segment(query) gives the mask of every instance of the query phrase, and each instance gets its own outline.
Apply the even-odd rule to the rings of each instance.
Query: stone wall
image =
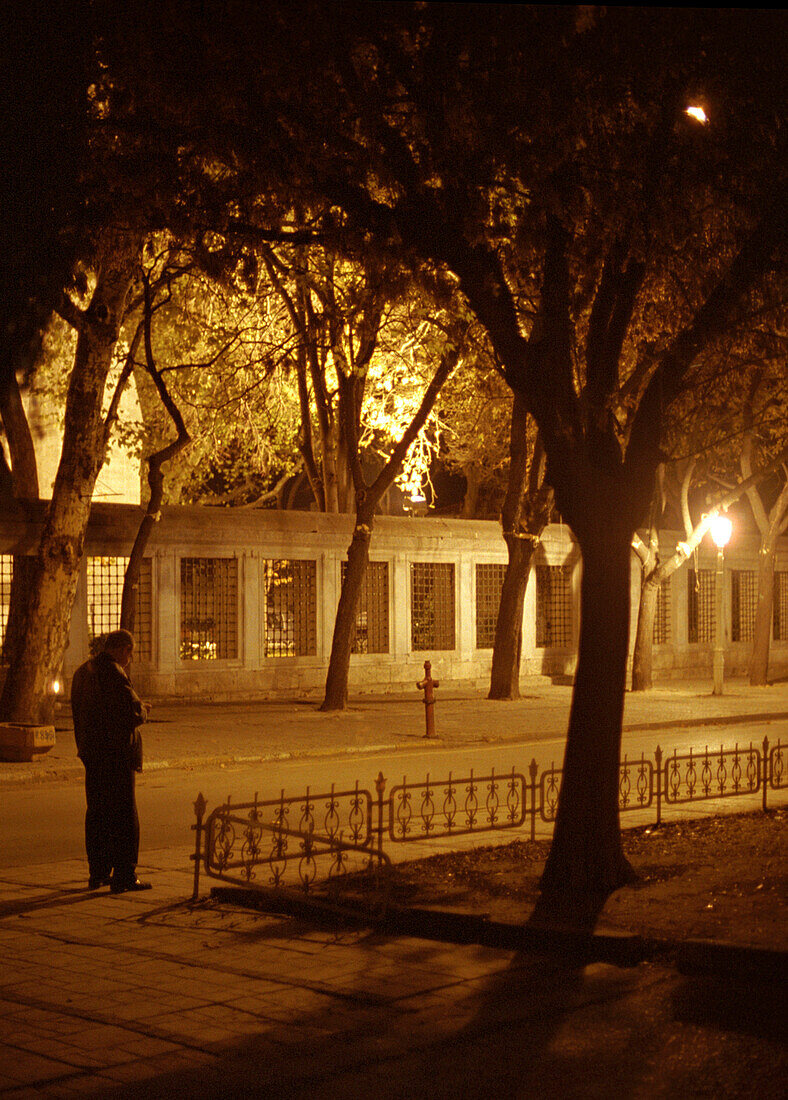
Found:
[[[149,546],[150,610],[147,649],[135,663],[134,678],[140,692],[151,699],[314,698],[322,694],[341,580],[341,565],[352,534],[352,517],[283,511],[166,507]],[[353,693],[413,690],[427,658],[443,686],[487,688],[492,650],[477,647],[477,565],[506,564],[506,549],[497,522],[384,516],[378,518],[371,545],[371,560],[386,563],[388,652],[353,654],[349,690]],[[535,555],[535,566],[563,567],[569,613],[560,645],[543,644],[545,629],[538,630],[535,571],[529,581],[524,609],[522,673],[524,688],[532,677],[571,677],[574,667],[578,633],[580,561],[578,550],[567,527],[555,524],[547,529]],[[231,657],[184,658],[184,626],[181,559],[230,559],[237,584],[237,608]],[[271,656],[265,562],[286,559],[314,561],[314,627],[310,654]],[[64,668],[66,686],[75,667],[85,659],[89,648],[89,571],[91,560],[127,557],[142,513],[131,505],[95,504],[93,509]],[[417,649],[413,648],[412,593],[414,563],[453,563],[454,627],[452,649]],[[657,678],[711,674],[712,642],[687,642],[688,576],[686,568],[675,574],[668,595],[669,642],[655,647],[654,664]],[[745,671],[750,643],[730,641],[731,569],[755,570],[758,550],[756,538],[739,535],[726,552],[726,674]],[[0,522],[0,554],[33,552],[42,514],[34,506]],[[772,669],[775,676],[788,672],[788,641],[773,642]],[[703,546],[696,561],[699,570],[715,569],[716,550]],[[637,608],[639,570],[632,555],[632,636]],[[678,535],[662,533],[664,553],[673,550]],[[788,571],[788,543],[781,548],[777,569]]]

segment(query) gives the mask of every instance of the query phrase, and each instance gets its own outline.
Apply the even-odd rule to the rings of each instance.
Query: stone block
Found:
[[[55,726],[0,723],[0,761],[29,762],[49,751],[55,744]]]

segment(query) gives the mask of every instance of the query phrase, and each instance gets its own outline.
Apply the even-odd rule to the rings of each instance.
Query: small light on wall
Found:
[[[732,522],[726,515],[717,514],[712,519],[710,525],[710,531],[712,539],[717,547],[722,550],[728,542],[732,533]]]

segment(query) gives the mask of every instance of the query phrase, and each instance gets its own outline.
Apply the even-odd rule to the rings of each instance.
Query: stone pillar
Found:
[[[154,609],[154,616],[157,624],[156,635],[158,639],[157,672],[172,677],[179,665],[180,625],[178,600],[180,587],[178,569],[179,563],[175,553],[171,551],[157,550],[154,560],[154,567],[156,571],[156,591],[157,597]]]
[[[456,657],[461,665],[473,661],[475,650],[475,563],[468,554],[461,553],[455,561],[455,600],[456,632],[455,637]]]
[[[257,671],[262,667],[261,642],[261,608],[262,604],[260,556],[256,548],[245,552],[239,560],[240,577],[239,582],[240,605],[239,609],[241,658],[244,668]]]

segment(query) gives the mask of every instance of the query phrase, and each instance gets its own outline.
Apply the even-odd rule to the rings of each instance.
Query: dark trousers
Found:
[[[85,822],[85,837],[90,879],[104,879],[112,872],[117,881],[127,882],[135,878],[139,844],[139,824],[135,794],[135,771],[127,764],[120,764],[114,761],[90,761],[85,764],[86,813]]]

